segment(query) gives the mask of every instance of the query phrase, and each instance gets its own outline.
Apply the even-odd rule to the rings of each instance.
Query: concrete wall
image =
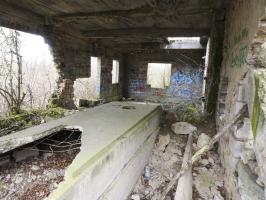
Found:
[[[194,102],[199,102],[202,95],[203,69],[199,66],[202,62],[203,51],[195,54],[188,55],[194,62],[176,53],[170,53],[146,54],[138,54],[132,55],[127,59],[128,67],[128,92],[130,97],[135,99],[139,101],[147,101],[158,102],[164,104],[177,104],[181,102],[189,101]],[[147,83],[147,75],[148,63],[172,63],[171,74],[171,79],[170,86],[164,89],[152,88]]]
[[[227,191],[227,199],[264,199],[264,186],[266,182],[266,176],[263,176],[263,170],[266,166],[266,162],[261,159],[263,153],[257,151],[258,147],[257,142],[261,141],[260,147],[266,145],[266,140],[258,139],[257,131],[254,127],[254,121],[260,121],[258,117],[253,117],[261,108],[260,104],[255,102],[260,102],[258,93],[261,90],[256,83],[258,73],[262,67],[258,61],[258,56],[256,52],[257,45],[260,46],[266,41],[263,37],[259,37],[260,21],[264,14],[265,5],[265,1],[261,0],[256,0],[252,1],[246,0],[234,0],[229,3],[226,15],[225,30],[225,36],[223,46],[223,59],[220,79],[219,94],[216,114],[218,129],[221,128],[232,119],[244,104],[248,104],[248,112],[244,119],[241,120],[240,123],[233,127],[221,138],[219,148],[222,161],[225,168],[225,184]],[[266,129],[264,129],[260,135],[266,135]]]
[[[123,95],[122,96],[123,80],[124,82],[123,75],[123,70],[124,68],[123,63],[123,59],[122,55],[118,54],[114,54],[108,55],[101,56],[101,68],[100,87],[100,98],[104,100],[106,102],[117,100],[121,100]],[[113,60],[115,60],[119,61],[119,83],[117,84],[112,84],[112,68]]]
[[[105,102],[114,100],[118,100],[122,98],[123,70],[123,58],[121,54],[111,50],[103,46],[99,46],[95,47],[95,45],[91,43],[84,39],[79,39],[72,37],[65,33],[56,29],[56,28],[48,26],[45,31],[44,35],[46,42],[50,45],[52,53],[60,75],[58,83],[58,101],[55,103],[60,106],[68,108],[75,108],[74,99],[74,81],[78,78],[89,78],[91,74],[91,62],[90,60],[91,56],[101,57],[101,70],[100,87],[96,89],[98,89],[100,94],[100,98]],[[118,84],[112,84],[112,59],[118,60],[120,65],[119,66],[119,76],[120,76]]]

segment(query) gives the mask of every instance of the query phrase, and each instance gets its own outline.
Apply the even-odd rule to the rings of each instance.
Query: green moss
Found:
[[[0,179],[0,193],[2,191],[3,185],[2,181]]]
[[[20,126],[25,124],[26,122],[25,123],[26,117],[29,115],[26,113],[21,113],[23,114],[14,115],[6,117],[0,117],[0,129],[4,129],[9,127],[13,125],[13,126],[16,125]]]
[[[40,116],[44,117],[46,116],[56,119],[63,117],[66,110],[60,107],[49,107],[51,108],[44,109],[40,109],[32,111],[32,113],[33,113]]]
[[[59,107],[60,103],[60,99],[58,93],[54,92],[49,100],[47,107],[48,108],[55,108]]]
[[[259,77],[257,76],[255,76],[255,93],[253,105],[252,116],[251,118],[252,128],[254,139],[256,136],[257,131],[259,120],[259,119],[261,112],[261,108],[259,96],[258,91],[259,93]]]
[[[53,119],[57,119],[63,117],[66,110],[62,108],[58,107],[54,107],[56,108],[41,109],[37,109],[21,113],[22,114],[8,116],[4,117],[0,117],[0,129],[3,130],[5,129],[4,133],[1,134],[3,135],[8,134],[12,132],[12,131],[16,131],[31,127],[32,126],[37,125],[41,123],[45,117],[49,117]]]
[[[201,111],[201,109],[200,105],[194,104],[193,103],[186,106],[183,106],[182,109],[178,110],[177,112],[177,116],[179,116],[179,121],[185,121],[193,124],[197,124],[202,122],[203,121],[207,118],[207,115]]]

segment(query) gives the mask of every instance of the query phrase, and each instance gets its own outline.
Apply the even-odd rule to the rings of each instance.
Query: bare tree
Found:
[[[0,44],[1,52],[1,56],[0,60],[1,64],[0,66],[1,68],[0,75],[2,78],[0,84],[0,94],[4,99],[7,104],[9,113],[17,114],[21,112],[21,108],[26,94],[23,90],[23,85],[22,62],[22,57],[20,54],[20,42],[19,37],[20,35],[18,31],[14,30],[4,31],[3,28],[0,28],[0,37],[1,41]]]

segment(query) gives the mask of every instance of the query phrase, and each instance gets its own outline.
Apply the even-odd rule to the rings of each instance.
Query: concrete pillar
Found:
[[[63,80],[59,82],[59,92],[58,90],[59,95],[59,99],[58,106],[70,109],[76,109],[76,106],[74,102],[74,80],[68,79],[61,79]]]
[[[59,73],[58,90],[58,100],[56,101],[56,105],[69,109],[76,109],[74,102],[74,81],[78,78],[86,78],[90,77],[90,48],[89,44],[85,42],[82,39],[74,37],[70,34],[66,30],[60,29],[51,25],[47,25],[44,31],[45,40],[49,45],[54,58],[54,61],[57,67]]]
[[[223,55],[223,50],[224,28],[224,21],[222,20],[218,20],[214,19],[213,24],[212,31],[211,29],[210,46],[210,50],[209,65],[207,74],[208,74],[207,78],[206,87],[206,109],[207,113],[211,114],[214,116],[216,112],[216,108],[218,97],[220,78],[221,67]]]

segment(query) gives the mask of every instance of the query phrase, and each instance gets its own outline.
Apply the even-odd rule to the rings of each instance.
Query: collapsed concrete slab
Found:
[[[1,149],[0,154],[14,149],[45,137],[60,128],[80,129],[82,131],[80,152],[76,157],[68,168],[65,173],[64,181],[60,183],[58,189],[51,193],[48,199],[80,199],[78,200],[87,199],[126,199],[140,175],[148,159],[156,137],[159,128],[160,114],[160,106],[153,104],[138,103],[128,102],[114,102],[96,107],[87,111],[79,113],[34,127],[0,138]]]
[[[60,121],[71,126],[77,126],[82,127],[81,150],[67,170],[65,174],[65,180],[59,186],[57,190],[50,194],[49,199],[80,199],[111,199],[126,199],[141,173],[142,170],[145,165],[150,153],[159,127],[160,109],[157,105],[149,105],[142,103],[118,102],[114,102],[90,109],[89,111],[79,113]]]

